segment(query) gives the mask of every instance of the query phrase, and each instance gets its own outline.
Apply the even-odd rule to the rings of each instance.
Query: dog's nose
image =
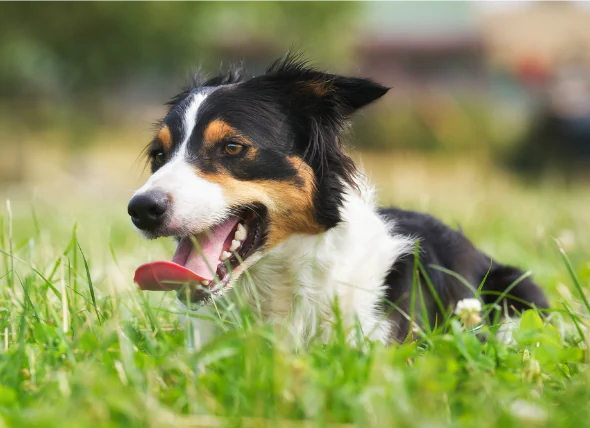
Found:
[[[168,196],[165,192],[158,190],[153,190],[134,196],[130,201],[128,207],[128,212],[135,226],[142,230],[152,230],[162,225],[163,222],[166,217],[166,212],[171,204]]]

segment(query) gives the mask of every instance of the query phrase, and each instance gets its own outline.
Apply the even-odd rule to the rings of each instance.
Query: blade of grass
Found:
[[[421,273],[424,278],[429,289],[440,311],[441,315],[445,316],[446,310],[430,278],[420,260],[418,260],[418,267]]]
[[[8,250],[9,254],[13,254],[13,219],[11,205],[10,200],[6,200],[6,204],[8,216]],[[11,273],[9,278],[10,280],[10,285],[13,286],[14,284],[14,257],[10,257],[9,262],[10,266],[9,270]]]
[[[71,251],[74,246],[75,242],[74,239],[71,239],[66,248],[62,253],[62,257],[58,258],[57,262],[55,263],[52,271],[50,275],[49,276],[49,280],[52,281],[53,277],[56,273],[60,263],[62,262],[62,258],[66,256]],[[75,223],[73,229],[73,235],[75,238],[75,234],[77,229],[77,223]]]
[[[511,290],[523,280],[528,277],[532,275],[532,271],[527,271],[510,284],[500,295],[490,307],[489,307],[481,318],[486,319],[494,308],[501,301],[509,294]]]
[[[61,301],[61,292],[46,278],[35,268],[31,268],[45,283],[54,293]]]
[[[428,266],[432,268],[433,269],[438,270],[442,272],[452,276],[459,280],[459,281],[475,294],[476,294],[477,291],[467,280],[457,273],[453,271],[437,265],[432,264]]]
[[[90,293],[92,302],[99,324],[102,324],[101,317],[96,301],[95,293],[93,283],[91,277],[87,260],[79,243],[78,244],[78,248],[82,256],[85,269]]]
[[[564,302],[562,302],[562,304],[566,310],[575,326],[580,336],[582,342],[585,342],[586,338],[584,333],[580,325],[579,324],[577,317],[573,314],[568,305]]]
[[[490,257],[490,265],[488,269],[477,290],[476,293],[475,297],[479,297],[479,293],[480,294],[491,271],[493,265],[493,261]]]
[[[36,197],[34,195],[33,200],[31,206],[31,215],[34,227],[35,232],[35,236],[39,238],[41,231],[39,222],[35,207],[35,201]]]
[[[415,323],[415,310],[416,290],[418,279],[418,265],[419,255],[420,241],[417,239],[414,251],[414,262],[412,276],[412,288],[410,298],[410,308],[409,306],[410,314],[410,323],[407,336],[404,340],[404,344],[412,335],[413,327]]]
[[[570,261],[565,251],[560,246],[559,250],[561,254],[563,260],[576,289],[580,295],[586,309],[590,312],[590,304],[584,292],[577,276],[574,271]]]

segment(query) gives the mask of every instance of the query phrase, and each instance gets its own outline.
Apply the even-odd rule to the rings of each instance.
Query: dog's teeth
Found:
[[[240,223],[237,228],[237,229],[235,233],[235,239],[239,241],[243,241],[246,238],[247,234],[247,229],[244,225]]]
[[[221,257],[219,258],[223,261],[224,261],[231,257],[232,254],[231,253],[227,251],[223,251]]]
[[[231,245],[229,249],[230,251],[234,251],[238,249],[240,247],[241,243],[240,241],[236,240],[232,240],[232,241]]]
[[[210,283],[210,281],[206,280],[202,280],[201,283],[204,286],[208,286]]]

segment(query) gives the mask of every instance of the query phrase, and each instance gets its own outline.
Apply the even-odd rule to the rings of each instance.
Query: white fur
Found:
[[[209,92],[202,91],[195,94],[191,95],[184,113],[183,120],[183,140],[177,153],[176,157],[185,158],[188,144],[196,123],[198,110],[201,105],[208,95]]]
[[[329,337],[334,319],[333,304],[337,301],[345,328],[352,328],[357,320],[367,338],[387,343],[390,331],[390,325],[377,308],[384,298],[385,288],[384,281],[393,264],[399,257],[412,251],[415,242],[407,237],[394,234],[395,226],[386,222],[377,214],[372,190],[360,181],[361,195],[350,189],[341,208],[342,223],[320,235],[294,235],[270,250],[248,269],[251,283],[247,275],[240,275],[234,287],[246,292],[250,303],[254,308],[258,306],[266,320],[284,329],[300,345],[319,334],[325,341]],[[197,322],[196,329],[202,328],[202,322]],[[349,339],[354,340],[352,331]]]
[[[169,219],[165,227],[176,235],[182,236],[196,233],[209,228],[226,218],[229,213],[229,206],[224,196],[222,187],[216,184],[197,176],[194,169],[187,160],[187,147],[195,125],[199,108],[207,96],[207,92],[200,92],[190,96],[183,115],[183,140],[179,148],[168,162],[151,176],[143,186],[135,192],[134,196],[156,189],[162,190],[171,196],[173,202]]]

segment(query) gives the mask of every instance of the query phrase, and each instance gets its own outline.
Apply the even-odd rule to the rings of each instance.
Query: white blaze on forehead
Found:
[[[184,110],[182,127],[183,129],[183,138],[178,151],[175,157],[184,157],[187,149],[188,143],[193,132],[196,123],[198,110],[201,105],[210,92],[201,91],[195,94],[191,95],[188,104]]]
[[[195,168],[186,160],[187,147],[197,120],[198,110],[210,91],[208,92],[201,92],[191,95],[184,110],[183,119],[182,141],[178,150],[167,163],[152,175],[142,187],[135,192],[134,196],[156,189],[166,192],[171,198],[171,211],[167,228],[176,230],[180,234],[191,234],[211,227],[226,218],[229,213],[229,209],[224,197],[221,186],[197,176]]]

